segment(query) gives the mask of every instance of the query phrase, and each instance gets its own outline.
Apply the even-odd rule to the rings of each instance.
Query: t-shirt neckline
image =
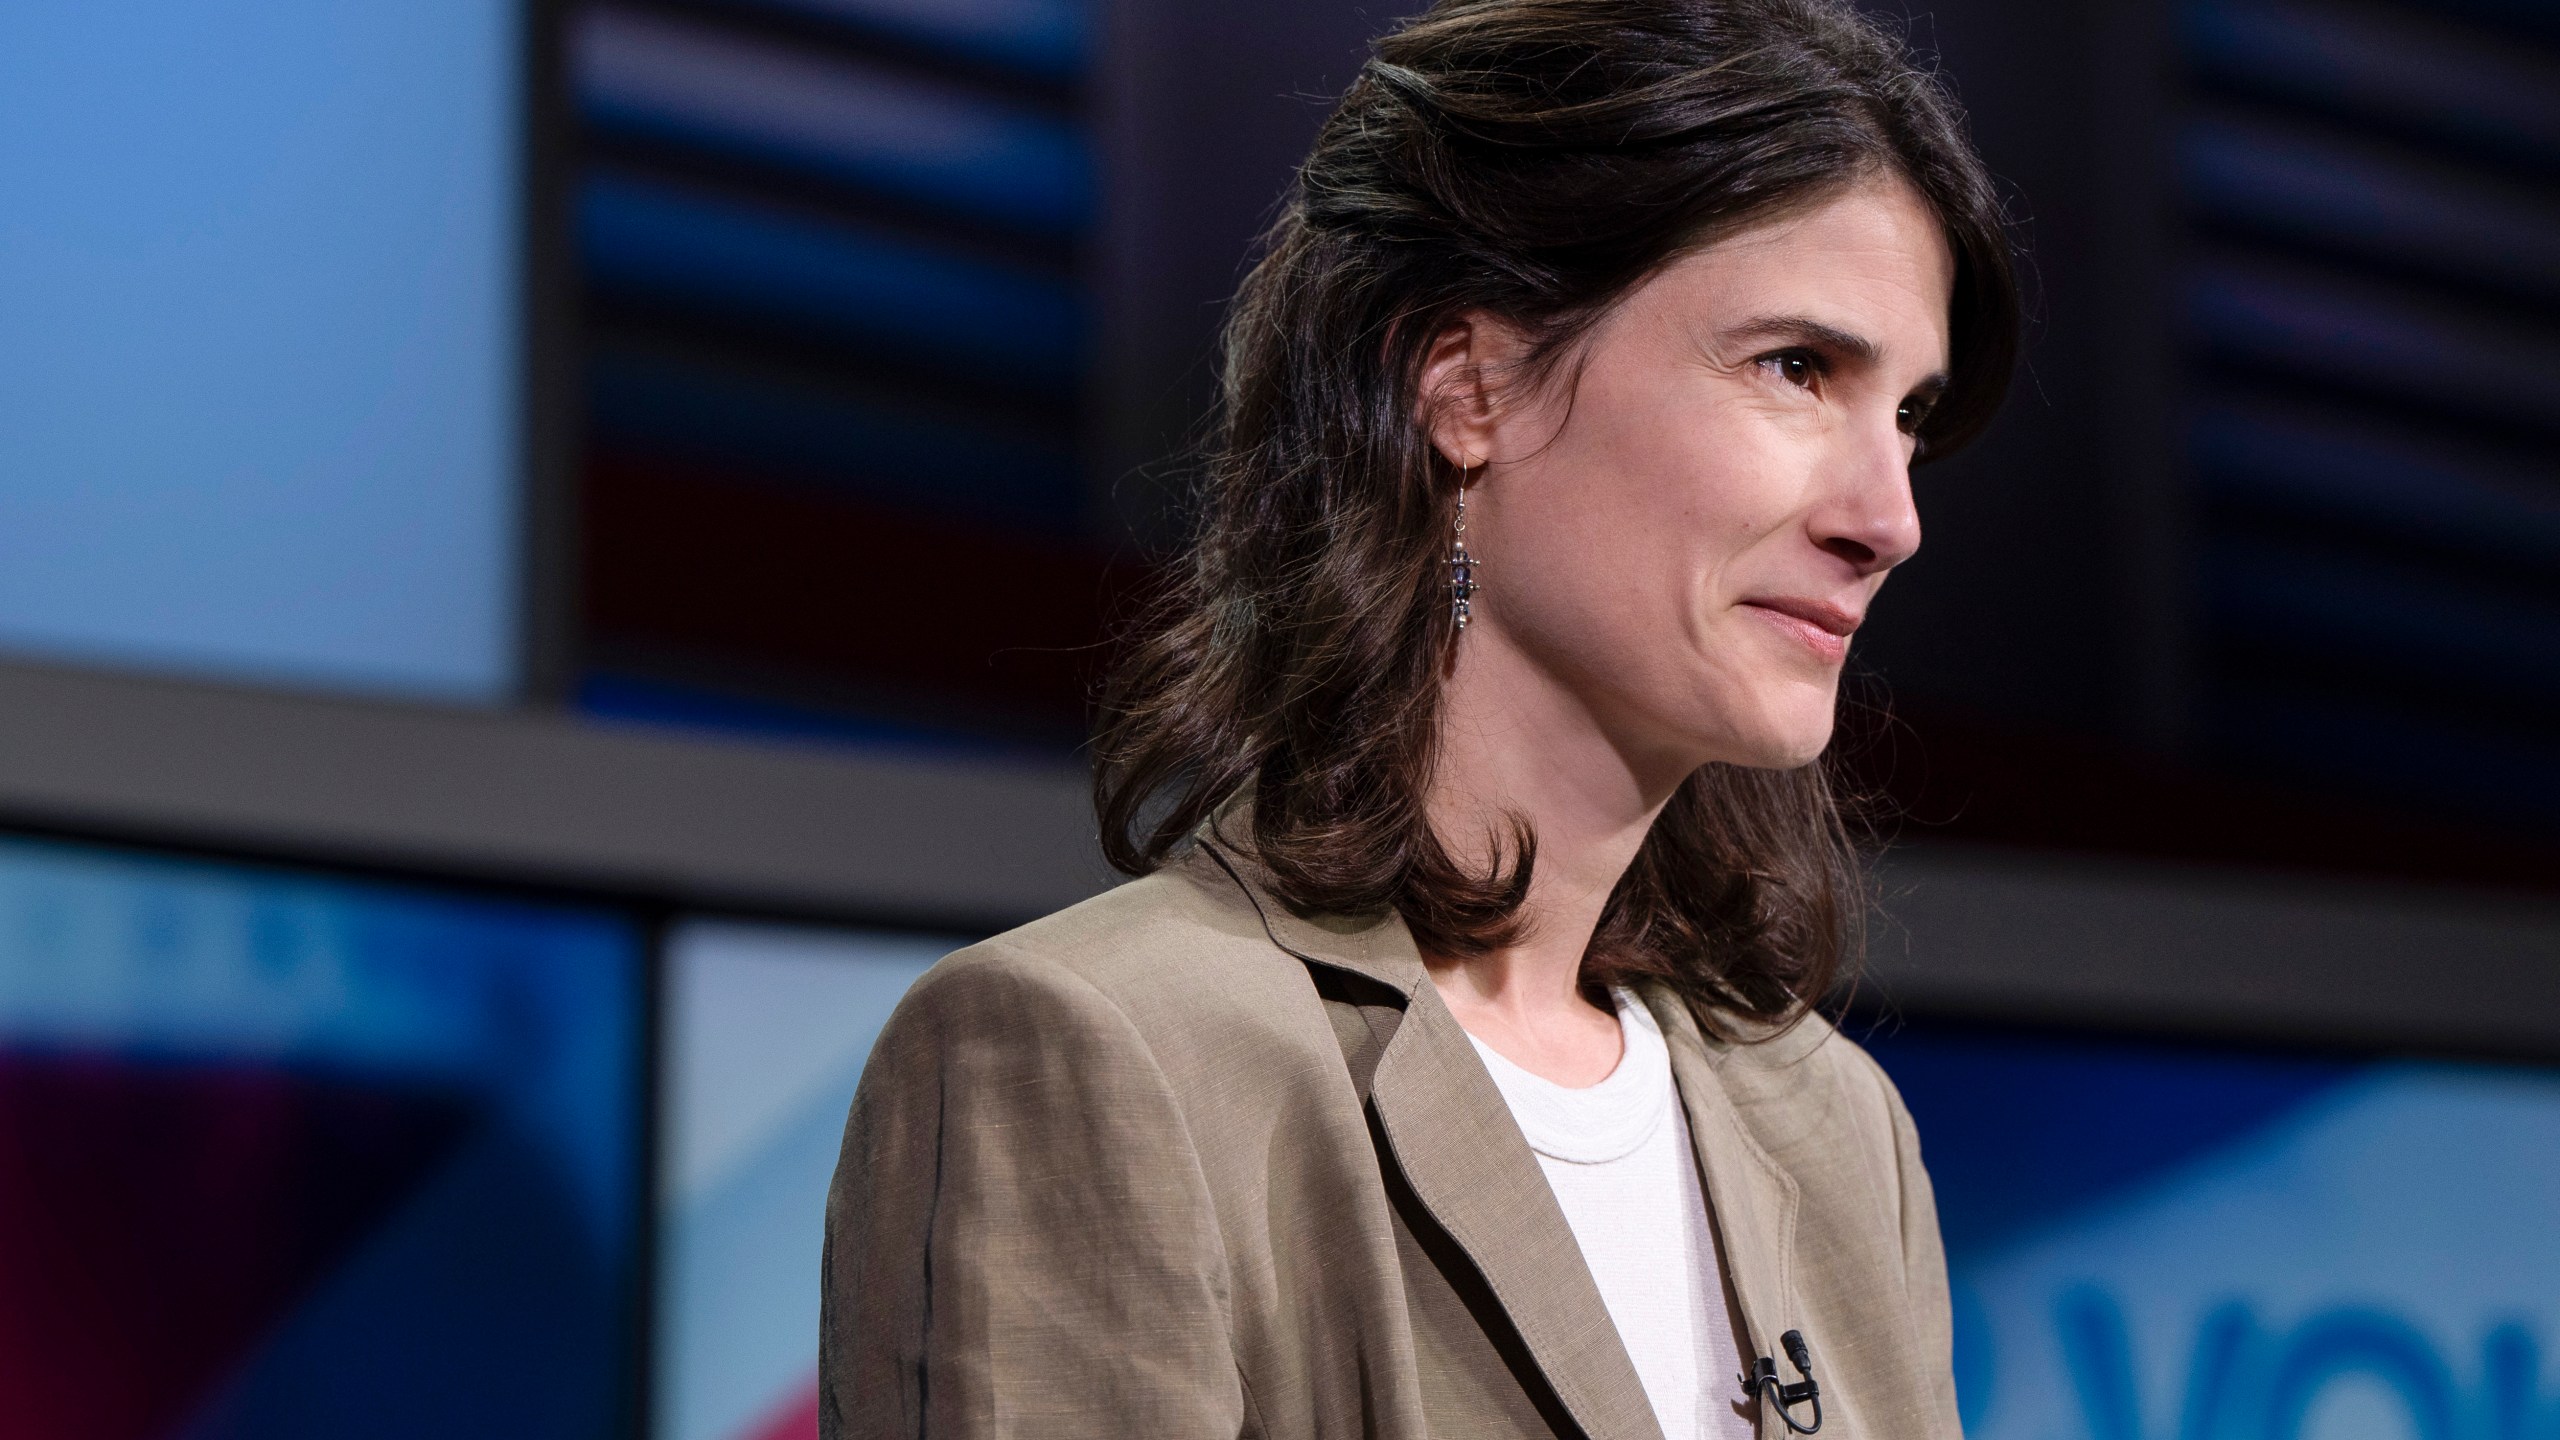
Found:
[[[1534,1152],[1550,1159],[1579,1164],[1604,1164],[1632,1154],[1654,1135],[1671,1111],[1675,1095],[1667,1047],[1653,1016],[1630,989],[1614,991],[1622,1037],[1622,1057],[1609,1075],[1590,1087],[1567,1087],[1533,1074],[1500,1054],[1471,1033],[1469,1037]]]

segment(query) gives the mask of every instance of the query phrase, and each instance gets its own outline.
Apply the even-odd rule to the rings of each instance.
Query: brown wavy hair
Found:
[[[1251,794],[1251,848],[1281,901],[1306,913],[1401,914],[1423,946],[1447,954],[1477,953],[1518,940],[1537,840],[1523,820],[1488,870],[1455,859],[1425,814],[1451,627],[1444,561],[1459,476],[1432,447],[1419,414],[1422,359],[1437,334],[1470,313],[1500,317],[1529,338],[1528,378],[1551,376],[1608,308],[1665,265],[1745,225],[1818,202],[1876,173],[1902,176],[1936,211],[1956,261],[1949,388],[1922,424],[1920,458],[1940,457],[1976,435],[2004,395],[2015,356],[2018,300],[2001,206],[1952,100],[1897,39],[1836,0],[1444,0],[1385,39],[1325,125],[1231,310],[1224,334],[1221,401],[1200,462],[1196,539],[1101,695],[1095,787],[1106,856],[1132,875],[1159,868],[1230,798]],[[1652,976],[1712,1008],[1783,1022],[1826,995],[1855,954],[1865,903],[1858,862],[1827,763],[1782,772],[1710,764],[1687,778],[1611,896],[1583,964],[1588,984]]]

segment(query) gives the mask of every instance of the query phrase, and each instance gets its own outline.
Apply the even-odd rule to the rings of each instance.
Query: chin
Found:
[[[1834,707],[1831,697],[1825,696],[1821,707],[1793,714],[1794,706],[1776,707],[1760,716],[1760,722],[1737,735],[1728,758],[1734,763],[1753,769],[1786,770],[1800,768],[1818,760],[1829,745],[1834,733]]]
[[[1828,728],[1819,739],[1772,740],[1755,755],[1737,762],[1749,769],[1788,770],[1801,768],[1818,761],[1829,743]]]

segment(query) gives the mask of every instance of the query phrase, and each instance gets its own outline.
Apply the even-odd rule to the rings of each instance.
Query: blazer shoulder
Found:
[[[1701,1018],[1701,1029],[1711,1017],[1720,1037],[1709,1044],[1718,1069],[1729,1076],[1740,1074],[1770,1077],[1798,1082],[1827,1083],[1871,1075],[1880,1079],[1883,1072],[1868,1052],[1822,1012],[1810,1009],[1784,1024],[1744,1020],[1723,1014]]]
[[[1912,1123],[1888,1072],[1865,1049],[1829,1019],[1815,1011],[1785,1026],[1722,1041],[1711,1047],[1716,1072],[1749,1122],[1777,1144],[1779,1136],[1820,1137],[1825,1144],[1848,1142],[1861,1149],[1889,1155]]]
[[[1890,1075],[1864,1046],[1824,1019],[1823,1024],[1828,1034],[1818,1048],[1819,1061],[1852,1113],[1858,1133],[1869,1143],[1890,1147],[1898,1144],[1900,1136],[1912,1127],[1908,1112]]]
[[[991,938],[985,945],[1067,968],[1109,993],[1133,986],[1158,987],[1195,978],[1229,979],[1240,964],[1297,967],[1299,963],[1273,944],[1257,909],[1235,881],[1205,857],[1192,855],[1075,905]]]
[[[991,1011],[1008,1007],[1065,1024],[1071,1012],[1116,1012],[1152,1050],[1181,1050],[1212,1034],[1238,1037],[1276,1030],[1332,1042],[1303,962],[1273,943],[1249,897],[1215,864],[1195,856],[947,956],[918,981],[904,1007],[931,1010],[946,1023],[995,1020]]]

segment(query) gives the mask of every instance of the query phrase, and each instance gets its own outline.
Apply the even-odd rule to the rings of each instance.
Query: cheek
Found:
[[[1751,558],[1783,525],[1795,492],[1783,447],[1748,417],[1723,417],[1721,423],[1707,423],[1694,416],[1667,418],[1614,446],[1607,472],[1607,522],[1618,554],[1610,576],[1621,585],[1641,588],[1660,619],[1675,611],[1685,625],[1709,624],[1748,582]]]
[[[1571,432],[1543,458],[1539,483],[1505,504],[1505,513],[1484,554],[1491,583],[1509,571],[1515,619],[1554,644],[1619,669],[1645,660],[1670,664],[1685,642],[1704,643],[1733,599],[1746,558],[1776,527],[1772,458],[1748,426],[1712,426],[1671,418]]]
[[[1578,626],[1640,608],[1645,597],[1659,595],[1690,549],[1688,537],[1699,521],[1673,467],[1643,443],[1614,439],[1610,443],[1559,445],[1536,492],[1504,518],[1503,541],[1526,571],[1519,578],[1532,586],[1549,623],[1572,621]]]

